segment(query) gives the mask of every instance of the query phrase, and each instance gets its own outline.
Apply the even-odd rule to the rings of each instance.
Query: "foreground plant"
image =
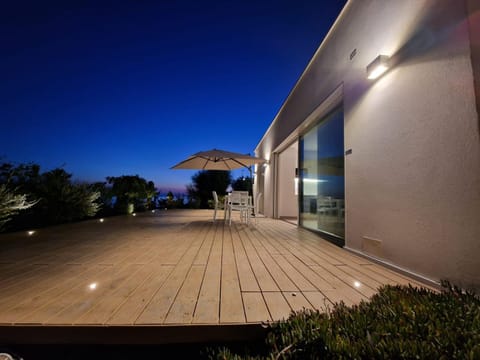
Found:
[[[386,359],[390,358],[401,359],[480,359],[480,299],[472,292],[465,292],[445,282],[443,291],[439,293],[424,289],[402,286],[384,286],[367,302],[362,302],[358,305],[349,307],[342,303],[334,305],[333,310],[323,313],[307,310],[293,314],[286,320],[273,324],[268,332],[264,348],[250,349],[240,354],[236,354],[226,347],[212,353],[211,357],[238,359],[242,358],[295,359]]]

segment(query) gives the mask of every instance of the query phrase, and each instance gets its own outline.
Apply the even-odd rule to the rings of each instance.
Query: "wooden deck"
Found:
[[[168,210],[129,216],[108,218],[102,223],[97,220],[43,229],[30,236],[25,232],[0,235],[0,342],[23,341],[34,335],[37,342],[72,341],[83,332],[96,339],[102,334],[128,328],[129,339],[149,329],[160,331],[164,341],[182,341],[182,335],[199,339],[209,331],[211,340],[229,333],[236,325],[253,335],[259,323],[286,318],[291,311],[309,308],[324,310],[334,302],[342,301],[350,305],[367,299],[383,284],[409,284],[423,286],[412,279],[352,254],[321,239],[315,234],[283,221],[263,218],[255,225],[245,225],[236,220],[231,227],[220,221],[212,222],[212,210]],[[116,335],[117,340],[126,338]]]

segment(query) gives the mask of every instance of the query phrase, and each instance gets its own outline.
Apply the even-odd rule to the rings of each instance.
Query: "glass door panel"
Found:
[[[344,218],[345,214],[344,161],[344,122],[342,109],[338,109],[322,120],[317,125],[302,136],[299,145],[299,160],[300,204],[300,226],[324,232],[344,239],[345,233]]]

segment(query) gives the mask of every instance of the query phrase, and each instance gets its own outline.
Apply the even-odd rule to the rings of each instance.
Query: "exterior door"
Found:
[[[322,232],[343,240],[345,236],[345,198],[344,165],[344,122],[343,109],[339,108],[318,122],[314,127],[301,136],[299,144],[299,177],[300,189],[299,212],[299,224],[303,227]]]

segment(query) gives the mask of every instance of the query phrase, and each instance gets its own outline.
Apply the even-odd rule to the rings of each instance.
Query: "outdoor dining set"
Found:
[[[266,160],[248,155],[216,149],[211,149],[213,150],[197,152],[186,159],[173,166],[172,169],[182,169],[191,170],[195,169],[202,170],[228,171],[240,168],[248,168],[252,173],[252,166],[265,163]],[[230,226],[232,222],[232,212],[238,211],[240,215],[240,221],[247,224],[250,223],[251,217],[254,217],[256,223],[258,216],[258,206],[262,193],[258,193],[255,199],[250,196],[248,191],[232,191],[225,196],[223,204],[219,200],[217,193],[213,190],[214,214],[213,219],[215,222],[217,215],[217,210],[221,209],[223,205],[224,215],[224,222],[228,221]]]
[[[249,224],[252,217],[257,221],[258,217],[258,204],[262,194],[258,193],[254,203],[252,196],[250,196],[248,191],[233,191],[224,197],[223,207],[224,213],[224,221],[229,223],[230,226],[232,222],[232,212],[238,211],[239,215],[240,221],[244,223]],[[220,202],[216,191],[212,191],[214,208],[213,220],[215,221],[217,217],[217,211],[222,208],[221,202]]]

